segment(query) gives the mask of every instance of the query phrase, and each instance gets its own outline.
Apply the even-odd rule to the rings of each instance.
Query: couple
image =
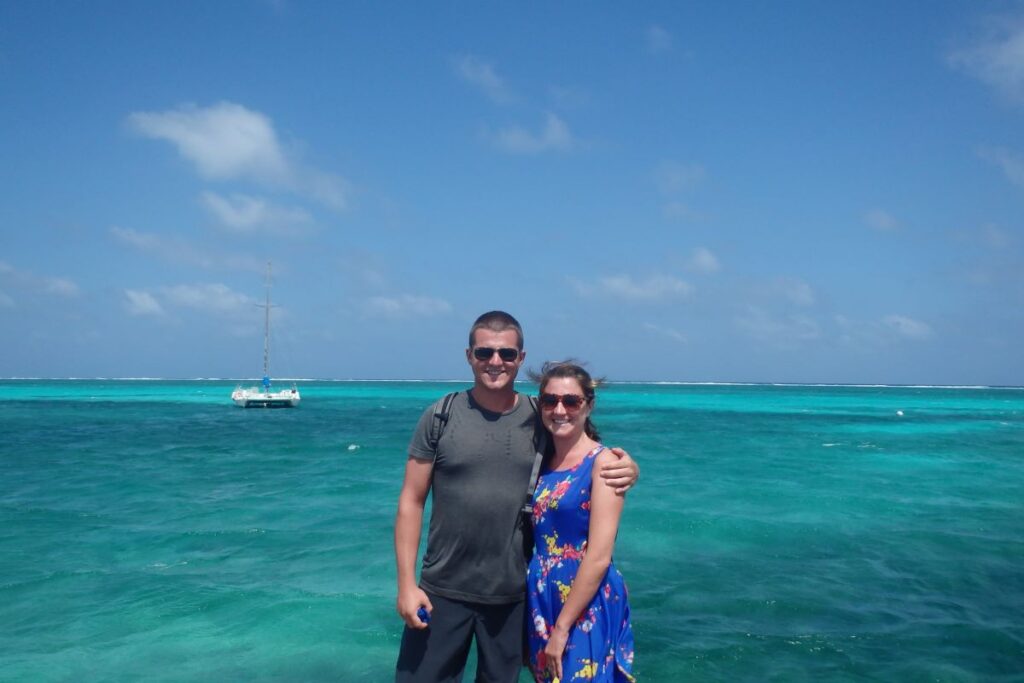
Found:
[[[622,449],[604,449],[590,420],[596,384],[581,367],[567,363],[545,365],[540,377],[540,406],[514,390],[514,380],[525,358],[521,325],[509,314],[494,310],[479,317],[470,329],[467,358],[474,375],[474,388],[431,406],[421,417],[411,441],[395,526],[395,546],[398,580],[397,610],[405,623],[395,682],[461,681],[472,638],[477,641],[477,683],[515,683],[522,665],[524,637],[528,628],[529,664],[536,681],[567,680],[631,681],[633,645],[625,587],[610,559],[626,490],[636,482],[639,467]],[[426,497],[431,490],[433,498],[426,553],[417,585],[415,567]],[[526,572],[533,527],[536,531],[536,548]]]

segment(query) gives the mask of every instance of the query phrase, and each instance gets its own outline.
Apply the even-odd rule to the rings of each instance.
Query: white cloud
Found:
[[[652,323],[644,323],[643,328],[657,335],[667,337],[679,343],[685,343],[688,341],[686,335],[676,330],[670,328],[666,328]]]
[[[182,156],[194,163],[202,177],[217,180],[248,178],[270,183],[286,183],[293,173],[279,143],[272,122],[264,115],[231,102],[222,102],[207,108],[185,105],[173,110],[162,112],[137,112],[129,115],[129,123],[137,132],[152,138],[167,140],[175,145]]]
[[[1024,161],[1020,157],[1005,149],[999,148],[986,148],[978,149],[979,156],[984,159],[999,166],[1008,180],[1013,184],[1020,188],[1024,189]]]
[[[141,290],[132,290],[126,289],[124,292],[126,299],[126,308],[131,315],[149,315],[160,316],[165,313],[161,305],[151,293]]]
[[[77,297],[80,293],[80,289],[77,283],[66,277],[40,276],[30,271],[18,269],[5,262],[0,262],[0,275],[4,275],[15,288],[33,292],[38,292],[68,298]]]
[[[368,299],[366,306],[368,314],[389,317],[429,317],[451,313],[452,308],[448,302],[442,299],[404,294],[395,297],[375,296]]]
[[[298,234],[302,227],[311,223],[312,219],[308,212],[301,208],[277,206],[262,198],[237,193],[227,196],[207,191],[201,194],[202,205],[225,227],[234,232],[243,233],[265,232],[276,234]]]
[[[661,27],[656,25],[651,25],[647,30],[645,35],[647,50],[651,53],[660,53],[672,50],[673,40],[672,35],[667,31]]]
[[[885,326],[899,337],[916,340],[922,340],[930,338],[932,334],[931,327],[924,322],[900,315],[886,315],[881,321]]]
[[[671,298],[682,298],[692,294],[694,288],[688,283],[669,275],[654,275],[642,280],[636,280],[627,274],[619,274],[600,278],[594,283],[586,283],[570,278],[570,282],[580,295],[589,296],[602,293],[622,299],[654,301]]]
[[[891,214],[884,210],[876,208],[865,212],[864,219],[865,223],[870,227],[876,230],[883,231],[891,231],[899,228],[899,223]]]
[[[495,134],[494,141],[497,146],[507,152],[519,154],[535,154],[551,150],[565,151],[571,149],[575,143],[573,136],[566,123],[552,113],[547,113],[543,129],[536,134],[518,126],[514,126],[502,129]]]
[[[743,314],[735,318],[734,322],[739,329],[755,339],[784,348],[791,348],[804,342],[816,340],[822,336],[819,324],[809,316],[794,314],[776,316],[758,307],[749,306]]]
[[[1024,103],[1024,21],[1018,18],[999,20],[994,19],[989,22],[986,34],[973,45],[953,52],[949,57],[950,64],[961,69],[995,89],[1010,99],[1019,103]]]
[[[66,297],[76,297],[80,292],[78,285],[72,281],[66,278],[45,278],[45,290],[50,293]]]
[[[334,208],[344,208],[349,184],[340,177],[303,166],[281,146],[271,120],[263,114],[230,102],[222,102],[206,108],[188,104],[164,112],[136,112],[128,116],[128,124],[134,131],[151,138],[165,140],[175,145],[180,155],[194,164],[201,177],[211,180],[247,180],[266,186],[286,189],[308,195]]]
[[[0,308],[15,308],[15,303],[14,299],[1,290],[0,293]]]
[[[455,71],[462,79],[480,89],[488,98],[499,104],[506,104],[511,102],[515,99],[504,81],[495,71],[492,65],[472,55],[464,55],[453,59]]]
[[[167,302],[177,306],[215,313],[233,313],[248,309],[255,305],[255,301],[248,296],[235,292],[225,285],[218,283],[211,284],[181,285],[161,289],[164,298]]]
[[[160,236],[150,233],[143,233],[131,228],[122,228],[118,226],[110,227],[110,233],[116,238],[122,242],[141,250],[148,251],[160,251],[165,249],[164,241]]]
[[[683,163],[668,161],[659,165],[655,171],[655,182],[662,193],[668,195],[675,195],[691,189],[702,181],[706,175],[706,171],[702,165],[694,163]]]
[[[698,247],[694,249],[688,262],[688,266],[691,270],[702,273],[713,273],[719,271],[721,267],[718,259],[710,250],[704,247]]]

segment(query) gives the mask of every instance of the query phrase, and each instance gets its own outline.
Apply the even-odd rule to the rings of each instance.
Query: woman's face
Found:
[[[543,423],[554,437],[577,437],[583,433],[584,425],[592,410],[592,404],[587,401],[581,386],[575,378],[559,378],[551,378],[544,386],[541,392],[540,402]],[[579,400],[574,408],[565,404],[574,403],[574,398]],[[556,403],[552,396],[558,399]]]

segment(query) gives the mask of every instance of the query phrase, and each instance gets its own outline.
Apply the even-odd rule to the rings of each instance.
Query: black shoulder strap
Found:
[[[532,514],[532,503],[535,491],[538,483],[540,471],[547,446],[547,432],[543,425],[541,420],[538,402],[536,396],[530,396],[529,400],[534,411],[537,425],[536,452],[522,511],[527,515]]]
[[[435,403],[435,410],[431,427],[429,443],[432,450],[436,451],[440,439],[447,424],[450,415],[451,405],[456,396],[460,392],[453,392],[446,395],[439,401]]]

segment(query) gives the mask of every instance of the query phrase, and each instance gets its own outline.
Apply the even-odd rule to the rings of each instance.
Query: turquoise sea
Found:
[[[402,629],[394,610],[392,524],[408,438],[419,413],[434,399],[465,384],[410,382],[303,382],[303,407],[293,410],[242,410],[229,402],[230,381],[29,381],[0,381],[0,680],[36,682],[123,681],[389,681]],[[619,384],[601,391],[595,418],[608,443],[626,446],[642,466],[641,482],[628,496],[615,558],[630,588],[640,681],[1024,681],[1024,393],[1023,389]]]

